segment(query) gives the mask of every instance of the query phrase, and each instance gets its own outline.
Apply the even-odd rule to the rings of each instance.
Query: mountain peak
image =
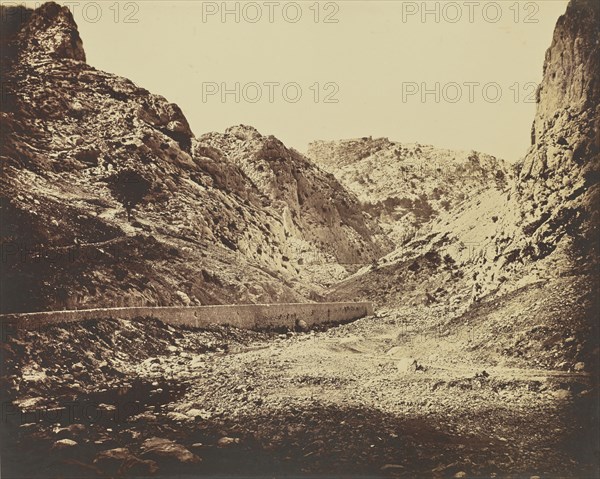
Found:
[[[9,33],[3,39],[3,44],[17,39],[20,51],[40,52],[54,56],[85,62],[86,58],[83,43],[80,37],[76,23],[70,10],[54,2],[48,2],[33,10],[21,7],[3,7],[2,16],[3,29]]]

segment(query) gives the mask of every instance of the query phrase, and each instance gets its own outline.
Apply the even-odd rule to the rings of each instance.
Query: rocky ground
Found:
[[[416,308],[384,309],[371,317],[325,331],[290,332],[272,335],[234,330],[193,331],[176,329],[150,320],[95,323],[11,335],[3,348],[5,368],[4,436],[3,469],[25,477],[85,477],[111,477],[230,474],[264,476],[268,474],[460,477],[593,477],[598,443],[589,427],[597,418],[594,383],[579,355],[582,339],[566,335],[536,354],[536,362],[526,354],[537,342],[534,323],[528,337],[511,337],[525,325],[480,321],[486,312],[471,312],[467,322],[436,306]],[[505,329],[500,339],[494,328],[500,326]],[[522,293],[540,296],[540,290]],[[469,322],[481,327],[465,328]]]

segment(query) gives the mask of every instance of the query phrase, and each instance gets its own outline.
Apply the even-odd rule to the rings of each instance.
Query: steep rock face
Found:
[[[543,80],[538,92],[538,106],[533,128],[533,144],[535,145],[545,137],[557,122],[558,115],[567,110],[575,117],[580,114],[586,114],[598,106],[598,98],[600,90],[600,82],[598,75],[594,75],[600,65],[598,54],[598,20],[600,5],[592,0],[577,0],[570,3],[566,12],[558,21],[553,37],[552,43],[546,54]]]
[[[320,141],[309,144],[308,156],[327,171],[333,173],[345,187],[356,194],[364,210],[377,219],[386,233],[398,246],[413,238],[419,229],[432,220],[453,209],[466,199],[490,188],[507,188],[512,178],[512,169],[501,160],[492,156],[472,151],[468,152],[445,150],[426,145],[393,142],[386,138],[366,138],[328,142]]]
[[[318,250],[322,251],[330,261],[346,264],[357,264],[369,262],[389,250],[388,243],[382,235],[373,235],[379,229],[375,223],[366,219],[354,195],[348,193],[332,175],[324,172],[295,150],[286,148],[284,144],[273,136],[264,136],[251,127],[240,125],[226,130],[224,134],[212,133],[203,135],[199,141],[222,151],[250,178],[256,187],[283,216],[287,233],[310,243]]]
[[[450,323],[466,328],[474,326],[491,340],[486,344],[470,343],[469,348],[495,349],[501,343],[503,358],[512,355],[531,358],[533,362],[550,368],[569,369],[580,361],[592,370],[599,363],[597,346],[599,301],[598,276],[598,181],[599,175],[598,138],[600,3],[572,0],[565,15],[558,21],[552,45],[547,54],[534,128],[534,143],[518,172],[514,186],[508,190],[491,189],[481,193],[436,219],[413,240],[331,289],[330,299],[370,297],[381,304],[442,307],[446,315],[437,324]],[[518,303],[518,315],[507,306],[512,300]],[[502,320],[494,326],[494,317]]]
[[[558,20],[551,45],[546,54],[543,79],[539,89],[536,114],[532,129],[532,146],[519,168],[515,185],[499,213],[497,232],[486,240],[487,248],[495,252],[495,257],[474,263],[477,280],[474,286],[479,298],[496,291],[501,292],[524,282],[543,281],[550,277],[573,274],[590,277],[590,291],[598,288],[595,280],[598,271],[599,235],[597,205],[600,201],[598,182],[600,175],[599,115],[600,111],[599,65],[600,61],[600,7],[597,1],[571,0],[565,14]]]
[[[9,53],[2,58],[4,89],[1,115],[3,139],[0,154],[3,169],[1,199],[3,268],[2,311],[76,308],[96,306],[159,305],[237,302],[297,301],[307,297],[318,297],[319,285],[313,272],[301,268],[303,253],[319,256],[340,249],[367,256],[378,254],[367,229],[338,228],[328,245],[307,241],[295,231],[291,213],[297,202],[290,203],[287,181],[278,182],[270,193],[256,186],[241,166],[244,160],[228,158],[230,153],[196,140],[180,107],[124,79],[87,66],[75,23],[67,9],[50,2],[34,11],[19,8],[1,16],[9,26],[1,38]],[[332,256],[337,276],[348,273]],[[309,181],[322,182],[323,173],[309,177]],[[295,158],[286,154],[277,161],[294,162]],[[369,246],[362,253],[357,245],[362,241]],[[289,151],[274,138],[282,152]],[[357,218],[357,228],[366,225]],[[300,168],[315,168],[304,163]]]
[[[558,22],[552,45],[548,51],[533,130],[535,142],[519,169],[517,181],[512,190],[501,193],[501,198],[491,199],[485,194],[455,208],[435,221],[414,240],[387,257],[386,261],[395,263],[414,260],[415,255],[433,252],[442,256],[448,254],[461,268],[473,293],[472,298],[478,300],[490,293],[516,287],[521,283],[508,280],[529,277],[528,281],[534,281],[547,275],[544,264],[553,264],[552,274],[563,274],[580,264],[587,268],[596,264],[598,231],[594,198],[598,196],[598,58],[599,40],[598,3],[580,0],[571,2],[566,13]],[[365,159],[353,160],[348,154],[332,164],[346,168]],[[355,151],[366,158],[373,155],[372,149],[359,148]],[[389,150],[389,143],[378,141],[374,148],[378,151]],[[481,211],[489,210],[489,221],[481,217]],[[464,253],[457,257],[452,250]],[[547,258],[547,263],[536,263]]]
[[[592,0],[572,0],[565,14],[558,21],[551,46],[547,51],[544,68],[544,77],[539,89],[537,111],[532,130],[533,145],[524,161],[519,178],[518,192],[523,205],[524,227],[526,234],[532,234],[548,251],[566,233],[573,237],[583,239],[583,243],[596,243],[598,232],[596,215],[600,166],[600,61],[600,4]]]
[[[510,191],[504,190],[500,197],[491,201],[487,193],[477,196],[438,218],[412,242],[408,243],[385,259],[394,263],[414,258],[415,254],[433,252],[442,256],[449,254],[459,264],[472,291],[472,299],[478,300],[494,292],[501,293],[528,282],[534,282],[547,277],[578,271],[582,274],[594,274],[597,268],[598,244],[598,181],[600,177],[599,116],[600,8],[597,1],[572,0],[564,16],[559,19],[552,44],[546,55],[543,80],[539,92],[537,112],[533,126],[533,145],[521,165],[517,165],[517,177]],[[335,164],[347,169],[353,164],[351,156],[347,154]],[[379,141],[375,146],[377,151],[389,149],[389,143]],[[356,151],[367,158],[373,154],[371,149],[361,148]],[[489,208],[491,222],[481,218],[481,212]],[[452,251],[464,251],[459,259]]]

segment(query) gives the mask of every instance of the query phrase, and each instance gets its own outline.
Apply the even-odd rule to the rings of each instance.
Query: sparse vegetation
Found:
[[[153,183],[141,172],[131,168],[120,170],[106,179],[108,183],[112,193],[118,201],[120,201],[126,210],[128,221],[132,222],[132,212],[137,206],[142,204],[146,201],[148,196],[152,189]]]

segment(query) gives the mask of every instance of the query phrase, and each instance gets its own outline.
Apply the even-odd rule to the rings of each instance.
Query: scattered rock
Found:
[[[408,357],[410,358],[403,358],[399,360],[396,364],[397,369],[401,372],[412,372],[416,371],[419,365],[418,364],[417,359],[413,358]]]
[[[172,411],[172,412],[167,413],[167,417],[172,420],[177,422],[181,422],[186,421],[190,419],[190,416],[186,414],[181,413]]]
[[[556,398],[561,400],[568,399],[572,396],[571,395],[570,391],[564,389],[560,389],[556,391],[555,390],[554,395]]]
[[[205,419],[210,419],[211,415],[210,413],[204,410],[195,408],[192,408],[185,413],[188,417],[196,418],[200,417],[202,419],[207,420]]]
[[[84,365],[80,362],[73,364],[72,369],[75,372],[79,372],[84,370],[85,369]]]
[[[181,291],[176,291],[176,294],[180,301],[186,306],[190,306],[192,303],[192,302],[188,295],[185,293]]]
[[[93,462],[103,470],[107,472],[116,472],[123,464],[127,460],[134,457],[127,448],[115,448],[113,449],[107,450],[99,452],[94,459]]]
[[[67,427],[62,428],[60,427],[56,427],[53,431],[55,434],[60,435],[73,435],[80,434],[84,432],[85,432],[86,428],[83,424],[77,424],[72,424]]]
[[[308,325],[304,320],[300,319],[296,321],[296,329],[303,332],[308,330],[309,329]]]
[[[234,438],[225,436],[220,438],[217,442],[217,446],[220,447],[226,447],[230,446],[234,444],[239,444],[240,440],[239,438]]]
[[[53,444],[53,449],[63,449],[72,447],[77,445],[78,444],[75,440],[68,439],[64,438],[66,439],[61,439],[57,441]]]
[[[31,398],[28,398],[20,400],[15,404],[20,408],[24,410],[27,410],[43,402],[45,398],[39,397],[35,397]]]
[[[171,458],[183,463],[197,463],[201,462],[201,458],[191,452],[183,446],[172,441],[164,438],[153,437],[144,441],[142,448],[145,455],[164,457]]]

